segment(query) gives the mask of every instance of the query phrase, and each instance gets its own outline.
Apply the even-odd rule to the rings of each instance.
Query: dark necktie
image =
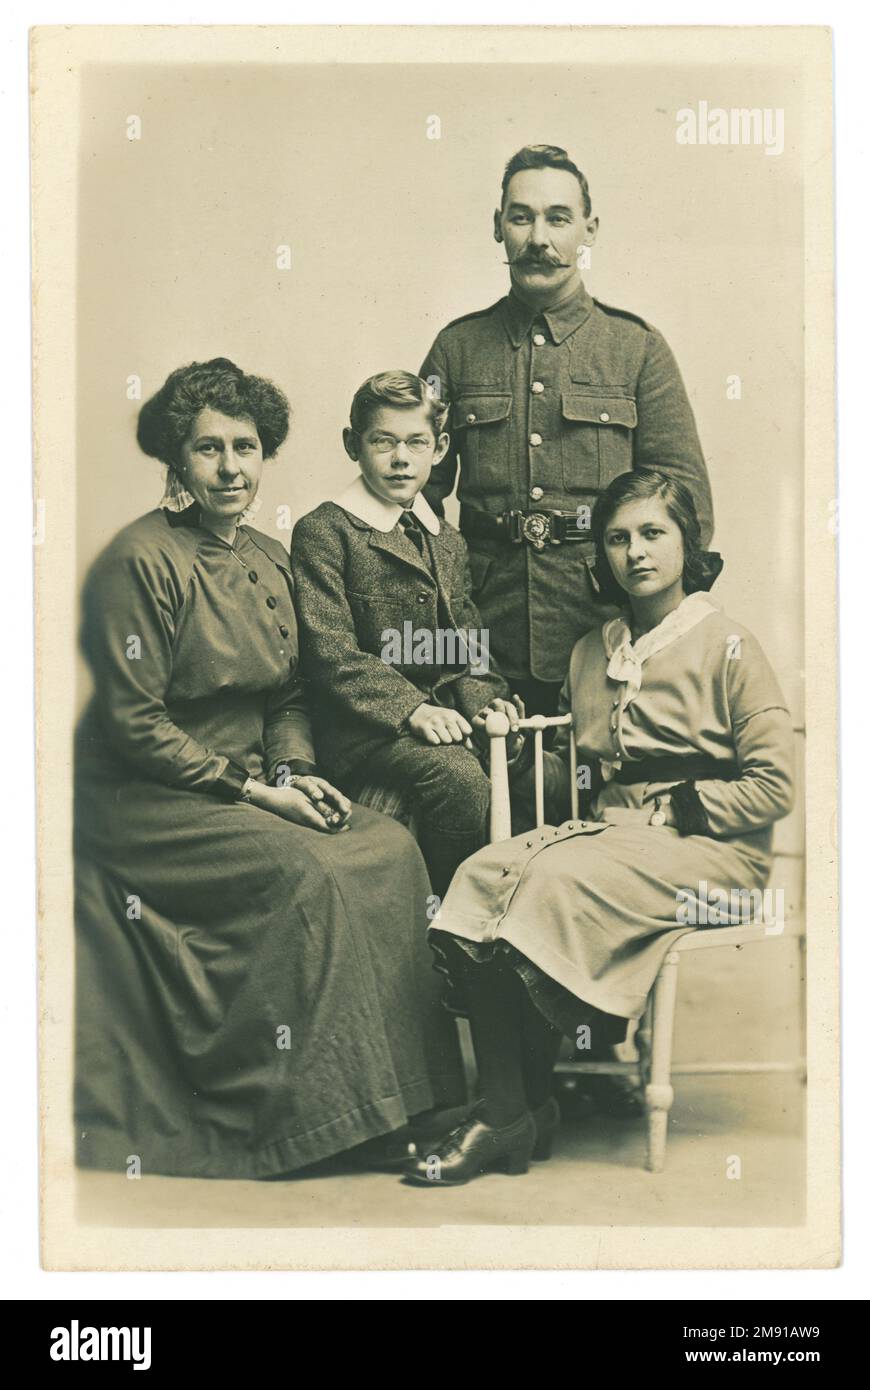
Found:
[[[398,521],[405,534],[414,545],[421,556],[424,552],[424,539],[416,518],[409,510],[403,510]]]

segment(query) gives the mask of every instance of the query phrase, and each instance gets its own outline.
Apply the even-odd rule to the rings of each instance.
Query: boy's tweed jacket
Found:
[[[308,680],[318,763],[337,779],[358,770],[383,744],[407,732],[406,720],[422,702],[451,706],[470,719],[495,696],[509,697],[508,686],[496,671],[442,673],[440,668],[415,664],[386,664],[382,659],[387,629],[403,632],[403,623],[410,622],[415,630],[481,631],[480,617],[470,597],[470,579],[466,544],[456,529],[436,517],[421,494],[415,499],[413,513],[429,534],[432,571],[397,524],[401,508],[373,497],[361,477],[336,501],[325,502],[299,521],[293,531],[291,556],[301,637],[301,674]]]

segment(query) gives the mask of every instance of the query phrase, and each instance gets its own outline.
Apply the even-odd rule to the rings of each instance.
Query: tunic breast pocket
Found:
[[[511,414],[512,400],[510,393],[474,389],[473,393],[464,390],[452,407],[451,424],[453,439],[460,457],[463,495],[503,492],[509,488],[509,419]]]
[[[634,431],[638,422],[635,398],[620,396],[592,395],[575,391],[565,391],[562,396],[562,445],[563,479],[566,492],[577,493],[603,489],[617,476],[632,469]]]

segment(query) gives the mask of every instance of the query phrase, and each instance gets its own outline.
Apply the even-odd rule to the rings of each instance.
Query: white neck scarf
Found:
[[[622,703],[623,709],[629,705],[641,689],[644,663],[675,640],[686,633],[711,613],[718,611],[718,606],[704,591],[697,591],[685,597],[658,625],[642,635],[633,644],[629,624],[621,616],[608,621],[603,628],[603,643],[608,660],[607,673],[609,678],[625,685]]]

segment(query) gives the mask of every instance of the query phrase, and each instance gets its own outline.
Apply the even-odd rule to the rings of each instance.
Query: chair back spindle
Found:
[[[493,712],[486,719],[486,731],[490,740],[490,767],[491,787],[490,842],[511,838],[511,812],[506,743],[510,728],[508,717],[500,712]],[[537,715],[519,721],[520,730],[534,733],[534,785],[536,826],[541,827],[545,822],[543,736],[547,729],[571,724],[573,717],[569,714],[548,717]],[[576,748],[573,737],[569,740],[569,764],[571,784],[571,817],[577,820],[579,815]]]

